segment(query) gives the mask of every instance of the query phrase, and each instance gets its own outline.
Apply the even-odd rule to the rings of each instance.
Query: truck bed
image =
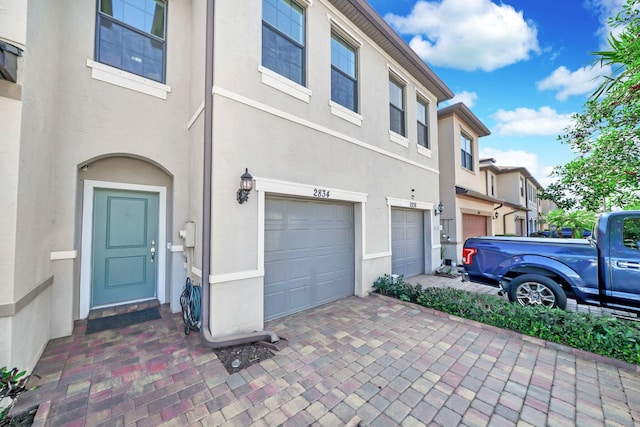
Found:
[[[588,239],[540,238],[489,236],[484,237],[469,238],[465,244],[465,248],[473,248],[477,249],[472,265],[465,265],[465,270],[471,281],[495,286],[499,286],[501,278],[515,264],[519,264],[521,269],[528,268],[534,271],[538,268],[548,267],[551,263],[546,260],[556,261],[567,267],[561,274],[569,277],[580,284],[579,289],[587,294],[597,294],[598,290],[597,265],[597,249]],[[586,294],[585,298],[590,299]]]

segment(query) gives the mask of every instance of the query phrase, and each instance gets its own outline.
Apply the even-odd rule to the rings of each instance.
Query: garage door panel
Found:
[[[265,262],[265,275],[271,278],[272,284],[284,281],[287,277],[286,272],[286,262],[280,261],[273,261],[269,262]]]
[[[292,249],[305,249],[309,248],[310,235],[308,231],[300,229],[290,229],[292,230],[285,231],[286,237],[283,242],[283,249],[289,250]]]
[[[319,305],[340,298],[352,295],[354,291],[354,251],[353,208],[349,204],[276,198],[267,198],[265,218],[269,219],[265,224],[265,320],[269,320]],[[277,281],[278,287],[271,286]],[[279,233],[271,233],[277,229]]]
[[[307,258],[293,258],[284,263],[289,266],[289,270],[288,279],[307,279],[310,275],[310,270],[313,264],[311,259]]]
[[[406,255],[405,246],[401,244],[394,244],[392,247],[392,253],[394,257],[394,258],[398,258],[401,259],[406,257]]]
[[[265,305],[270,307],[270,311],[272,316],[277,317],[282,316],[286,311],[286,306],[285,295],[284,291],[280,292],[275,292],[271,294],[265,296]]]
[[[418,210],[398,209],[391,209],[392,227],[392,273],[404,275],[404,277],[411,277],[424,273],[425,248],[424,231],[424,216],[423,212]]]
[[[466,241],[467,238],[474,237],[483,236],[487,235],[487,217],[478,215],[466,214],[462,214],[463,224],[463,241]]]

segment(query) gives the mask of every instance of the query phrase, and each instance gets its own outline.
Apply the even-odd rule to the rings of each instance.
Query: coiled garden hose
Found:
[[[191,331],[199,331],[201,324],[201,286],[197,285],[193,285],[191,279],[187,277],[185,287],[180,297],[180,302],[182,309],[182,315],[185,326],[185,334],[189,335]]]

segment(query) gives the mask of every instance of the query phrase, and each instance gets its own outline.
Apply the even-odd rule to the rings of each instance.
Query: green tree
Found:
[[[544,220],[551,225],[555,225],[557,229],[568,227],[572,228],[573,232],[573,237],[581,239],[583,230],[592,230],[594,226],[596,218],[596,214],[592,212],[583,210],[567,211],[563,209],[556,209],[544,216]]]
[[[596,90],[585,104],[583,112],[574,116],[573,123],[559,139],[562,143],[568,144],[579,156],[569,163],[555,168],[553,175],[557,178],[557,182],[549,186],[543,194],[544,198],[551,199],[560,207],[566,209],[577,207],[592,211],[610,210],[613,206],[622,207],[640,202],[640,10],[640,0],[628,0],[621,12],[609,21],[611,26],[624,28],[618,36],[611,35],[608,40],[610,49],[592,53],[598,56],[597,63],[611,67],[613,71]]]

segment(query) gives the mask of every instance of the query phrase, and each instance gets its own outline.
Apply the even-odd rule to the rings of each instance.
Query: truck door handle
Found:
[[[640,269],[640,263],[636,262],[617,261],[617,266],[623,268],[629,268]]]

